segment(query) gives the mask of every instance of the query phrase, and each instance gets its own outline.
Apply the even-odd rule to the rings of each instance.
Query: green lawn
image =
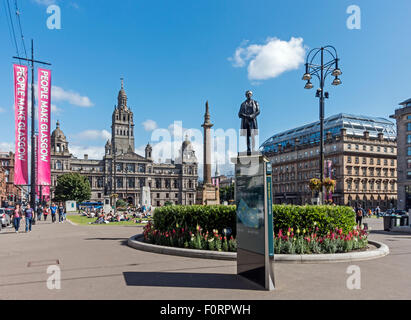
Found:
[[[111,222],[107,224],[89,224],[90,222],[94,222],[98,218],[89,218],[85,216],[77,215],[67,215],[67,219],[76,224],[81,225],[95,225],[100,226],[104,225],[111,226],[109,225],[116,226],[120,225],[127,226],[143,226],[146,224],[135,223],[131,221]]]

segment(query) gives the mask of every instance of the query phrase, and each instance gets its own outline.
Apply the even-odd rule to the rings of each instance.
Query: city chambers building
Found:
[[[364,208],[374,208],[378,205],[383,210],[397,206],[397,196],[396,175],[397,161],[396,128],[393,122],[383,118],[345,114],[341,113],[330,117],[324,120],[324,126],[325,138],[324,142],[325,176],[336,180],[336,187],[331,196],[334,204],[354,206],[360,205]],[[309,179],[314,178],[319,178],[320,138],[320,121],[312,123],[283,132],[272,136],[261,145],[261,152],[271,160],[273,168],[273,190],[275,203],[300,204],[311,204],[313,196],[309,186]]]
[[[105,154],[101,160],[89,159],[86,154],[83,159],[78,159],[69,152],[69,143],[60,127],[59,121],[51,137],[51,197],[53,198],[58,176],[67,173],[80,173],[88,178],[91,188],[91,201],[100,202],[106,197],[117,193],[119,199],[123,199],[133,205],[142,204],[143,187],[150,192],[152,206],[161,206],[168,202],[176,204],[190,205],[195,203],[195,197],[198,180],[198,162],[193,148],[190,142],[186,139],[182,144],[179,157],[174,161],[170,160],[166,163],[155,163],[152,157],[152,147],[149,143],[145,149],[145,156],[135,153],[134,132],[134,122],[133,113],[127,105],[127,96],[122,83],[118,96],[118,102],[112,114],[111,139],[105,144]]]

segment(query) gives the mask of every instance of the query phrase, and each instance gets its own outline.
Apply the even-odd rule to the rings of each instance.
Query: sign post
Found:
[[[271,164],[266,158],[261,155],[239,155],[235,160],[235,200],[237,207],[237,274],[242,276],[258,284],[267,290],[274,290],[274,274],[273,270],[274,258],[273,224],[272,201],[272,175]]]

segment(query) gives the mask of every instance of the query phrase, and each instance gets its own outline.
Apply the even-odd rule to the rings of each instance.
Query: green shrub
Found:
[[[321,206],[305,205],[307,206],[287,205],[273,205],[274,230],[276,233],[281,229],[285,232],[290,228],[312,231],[318,226],[317,235],[324,235],[331,230],[342,229],[343,233],[345,234],[352,230],[355,225],[355,213],[350,207],[342,206],[331,206],[327,205]],[[195,233],[197,225],[201,227],[203,231],[212,233],[216,229],[222,235],[224,228],[231,228],[233,237],[236,237],[236,206],[213,205],[209,206],[196,205],[188,206],[176,205],[156,208],[153,218],[154,227],[161,232],[171,231],[178,226]]]
[[[197,225],[201,227],[203,231],[207,231],[211,233],[216,229],[221,234],[224,228],[232,228],[232,234],[235,238],[236,230],[236,212],[235,206],[213,205],[206,206],[198,205],[187,206],[177,205],[156,208],[153,217],[154,227],[161,232],[170,231],[178,226],[185,228],[188,231],[195,232]]]
[[[342,206],[330,206],[326,205],[322,206],[318,206],[308,205],[304,206],[288,205],[273,205],[274,231],[277,233],[281,228],[284,232],[289,228],[299,229],[314,230],[316,226],[318,229],[317,234],[324,235],[330,230],[342,229],[344,234],[352,231],[355,224],[355,213],[350,207]]]

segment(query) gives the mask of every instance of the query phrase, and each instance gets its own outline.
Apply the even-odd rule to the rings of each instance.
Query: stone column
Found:
[[[210,121],[210,117],[208,101],[206,103],[206,112],[204,116],[204,123],[201,125],[204,129],[204,142],[203,146],[204,150],[203,152],[204,180],[204,184],[211,184],[211,130],[210,130],[213,125]]]

